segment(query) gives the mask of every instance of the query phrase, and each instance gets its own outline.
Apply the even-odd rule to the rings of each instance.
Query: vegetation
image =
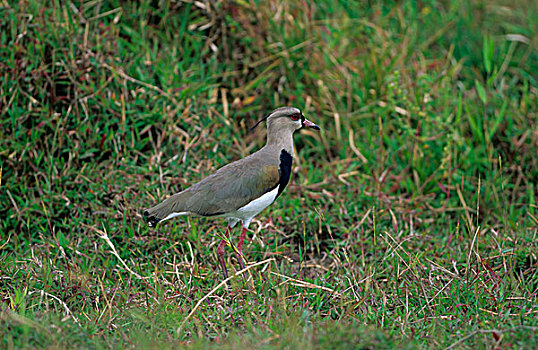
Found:
[[[398,347],[503,348],[535,347],[538,342],[538,248],[537,1],[380,1],[166,1],[4,1],[0,2],[0,344],[1,348],[63,347],[99,348],[157,346],[280,348]],[[294,105],[323,128],[320,134],[303,130],[295,138],[298,152],[290,185],[279,200],[255,219],[244,251],[249,264],[248,277],[235,275],[229,292],[223,284],[214,249],[224,231],[223,221],[181,217],[151,230],[142,222],[141,210],[265,144],[263,127],[251,133],[248,128],[266,113],[280,105]],[[228,268],[238,270],[238,264],[228,247]]]

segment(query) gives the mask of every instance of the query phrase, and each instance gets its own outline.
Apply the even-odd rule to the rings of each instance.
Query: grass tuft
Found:
[[[537,184],[538,174],[536,4],[532,1],[443,1],[362,3],[342,1],[105,1],[70,2],[29,0],[1,3],[0,15],[0,346],[7,348],[221,347],[230,348],[494,348],[531,348],[538,342],[538,240]],[[203,178],[224,164],[248,155],[263,145],[265,132],[248,130],[262,115],[280,105],[295,105],[322,128],[321,134],[305,131],[295,137],[297,151],[291,184],[277,202],[255,219],[244,250],[248,265],[248,278],[238,274],[231,281],[231,291],[225,291],[214,250],[225,227],[217,220],[181,218],[151,230],[142,221],[141,210]],[[228,266],[238,272],[238,262],[228,253]]]

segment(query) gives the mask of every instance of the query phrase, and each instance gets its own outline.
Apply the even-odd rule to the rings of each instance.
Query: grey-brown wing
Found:
[[[279,169],[278,165],[269,164],[258,162],[254,160],[250,160],[244,162],[231,164],[218,170],[217,172],[194,185],[189,189],[192,195],[185,203],[188,211],[204,216],[212,216],[234,211],[275,188],[279,182]]]

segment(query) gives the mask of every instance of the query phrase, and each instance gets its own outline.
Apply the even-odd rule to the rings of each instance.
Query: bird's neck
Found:
[[[267,136],[267,142],[266,147],[277,150],[279,155],[282,149],[286,150],[292,157],[294,156],[293,133],[293,131],[283,130],[273,130],[269,129]]]

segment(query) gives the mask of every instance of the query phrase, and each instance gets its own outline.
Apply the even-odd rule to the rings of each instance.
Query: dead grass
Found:
[[[537,248],[536,190],[538,139],[536,124],[536,7],[531,3],[442,2],[363,5],[328,0],[311,5],[300,1],[255,3],[247,1],[183,2],[128,2],[42,3],[31,1],[4,5],[0,28],[0,101],[2,146],[0,150],[0,331],[3,347],[209,347],[213,345],[234,348],[428,347],[437,348],[533,347],[536,342]],[[264,143],[264,132],[248,133],[249,127],[272,107],[287,104],[298,106],[324,129],[320,134],[304,132],[296,136],[297,155],[289,188],[276,204],[256,218],[245,247],[249,278],[232,276],[232,291],[224,290],[214,252],[223,228],[218,221],[199,219],[175,220],[150,231],[141,221],[141,209],[201,179],[226,163],[247,155]],[[238,269],[233,254],[229,254],[228,267]]]

